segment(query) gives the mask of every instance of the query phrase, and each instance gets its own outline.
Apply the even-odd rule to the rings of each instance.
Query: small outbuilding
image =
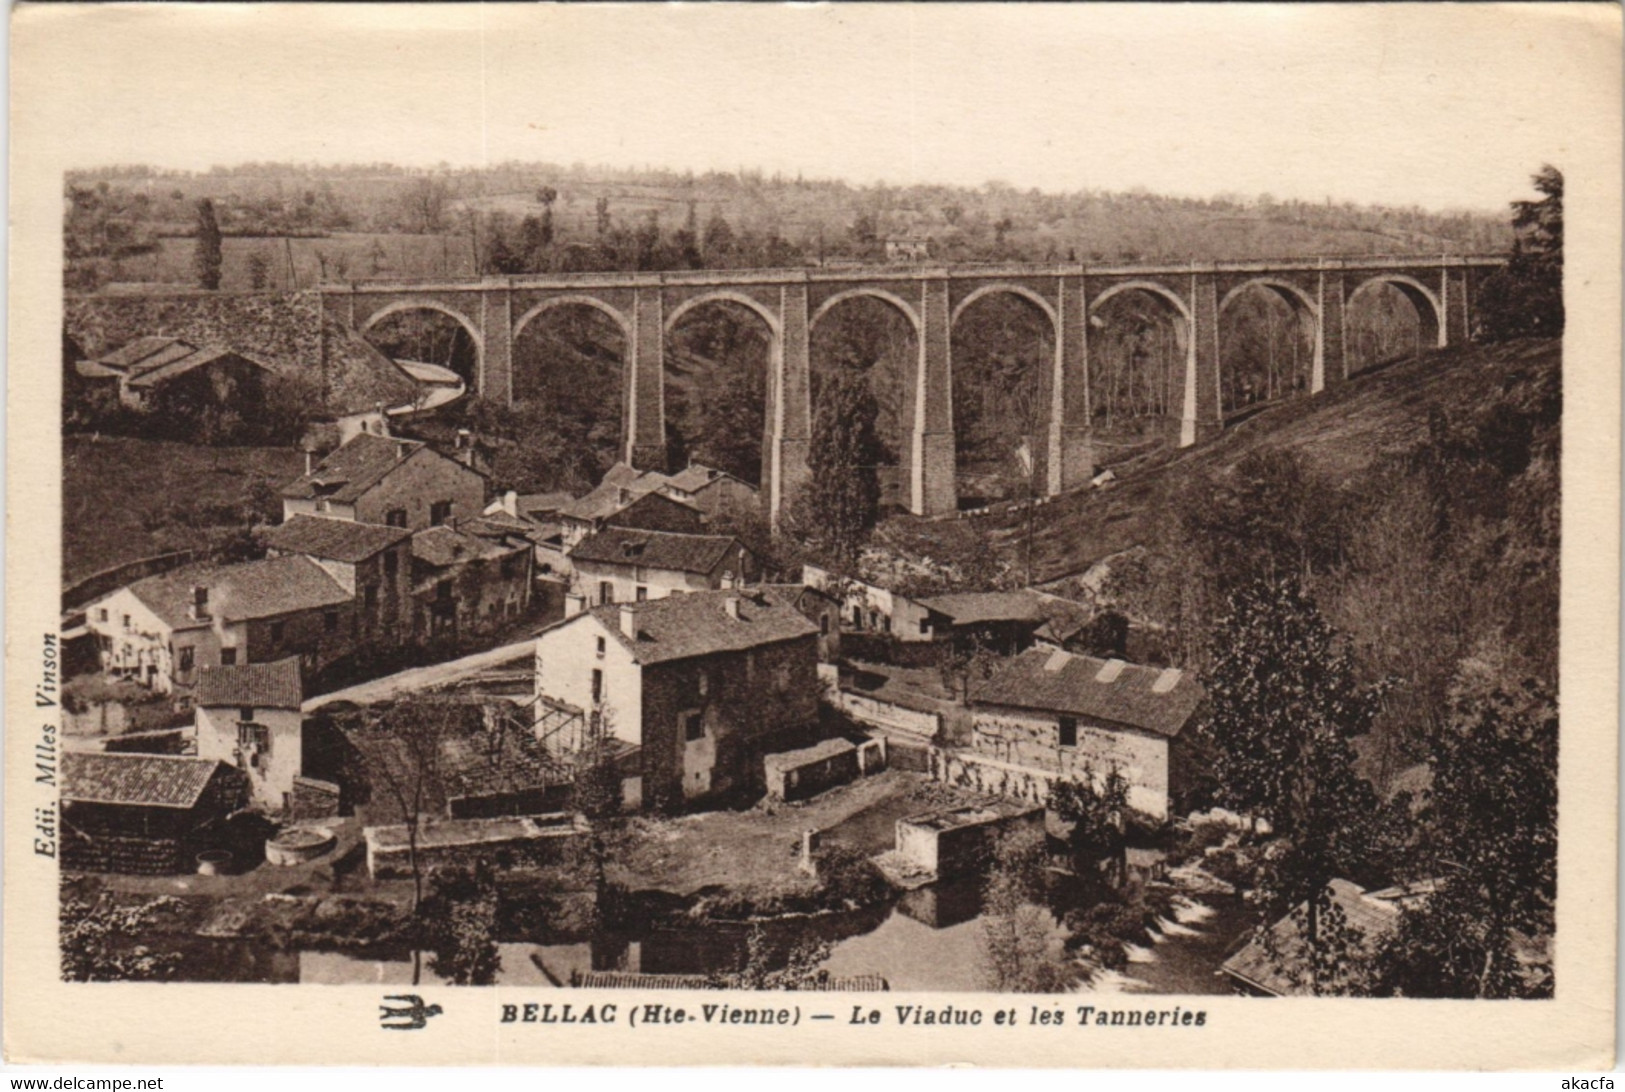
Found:
[[[68,752],[61,755],[62,865],[69,870],[162,874],[192,871],[199,853],[218,848],[223,841],[225,817],[247,804],[248,780],[239,770],[215,759],[133,753]]]

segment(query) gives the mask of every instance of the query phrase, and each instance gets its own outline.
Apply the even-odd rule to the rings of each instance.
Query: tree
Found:
[[[1004,834],[993,847],[991,866],[983,891],[982,940],[982,975],[987,989],[1000,992],[1059,993],[1069,991],[1079,978],[1081,968],[1065,954],[1065,934],[1043,903],[1043,875],[1048,862],[1042,831],[1027,829]]]
[[[1047,804],[1048,809],[1071,827],[1066,842],[1073,866],[1080,876],[1095,876],[1102,861],[1111,861],[1114,885],[1121,886],[1127,879],[1128,782],[1114,765],[1097,789],[1094,770],[1086,765],[1080,777],[1052,782]]]
[[[844,367],[824,378],[812,427],[809,457],[810,474],[806,492],[807,511],[826,550],[841,564],[852,566],[877,519],[880,494],[877,471],[881,453],[874,426],[877,410],[865,374]]]
[[[430,878],[430,892],[419,909],[419,931],[424,944],[434,952],[429,964],[430,971],[456,985],[492,985],[502,965],[496,939],[500,895],[490,863],[481,857],[471,866],[449,866],[436,869]]]
[[[270,263],[264,255],[256,251],[248,257],[248,271],[251,285],[254,290],[261,291],[267,287],[269,280]]]
[[[440,768],[443,741],[459,731],[468,707],[444,699],[412,697],[387,706],[380,715],[370,716],[350,738],[361,755],[367,784],[394,804],[407,830],[408,861],[413,881],[413,914],[423,902],[423,873],[418,852],[420,829],[425,819],[439,807],[443,793]]]
[[[711,268],[726,267],[733,253],[735,242],[733,229],[718,207],[712,213],[705,226],[702,247],[705,265]]]
[[[201,198],[196,204],[196,237],[195,266],[200,286],[208,291],[216,291],[220,288],[222,268],[222,237],[212,200],[208,198]]]
[[[1531,178],[1535,189],[1543,196],[1538,200],[1512,201],[1512,227],[1516,234],[1513,252],[1507,265],[1484,280],[1479,290],[1476,309],[1480,336],[1493,341],[1529,336],[1556,337],[1563,333],[1565,318],[1562,290],[1564,225],[1563,208],[1564,177],[1558,169],[1547,164]]]
[[[1335,977],[1319,975],[1323,968],[1348,962],[1354,931],[1337,929],[1330,880],[1365,876],[1384,842],[1387,818],[1370,784],[1355,774],[1352,739],[1368,733],[1379,707],[1382,688],[1358,684],[1351,659],[1296,577],[1276,582],[1256,581],[1233,593],[1216,636],[1213,665],[1205,681],[1211,706],[1206,733],[1214,748],[1218,803],[1269,822],[1278,838],[1266,854],[1255,892],[1267,924],[1287,913],[1303,913],[1302,933],[1311,961],[1313,993],[1336,987]]]
[[[1423,816],[1426,831],[1420,870],[1434,888],[1419,907],[1409,910],[1381,955],[1383,992],[1413,996],[1503,998],[1551,994],[1550,976],[1519,963],[1519,947],[1551,935],[1555,924],[1558,717],[1555,703],[1544,686],[1530,681],[1520,689],[1457,694],[1450,722],[1434,741],[1430,764],[1434,779]]]
[[[447,213],[451,197],[450,187],[444,179],[426,176],[416,179],[407,186],[400,199],[403,220],[409,232],[421,234],[437,234],[447,229]]]

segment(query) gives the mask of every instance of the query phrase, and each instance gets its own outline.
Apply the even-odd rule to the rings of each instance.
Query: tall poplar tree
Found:
[[[202,198],[197,203],[195,266],[200,286],[208,291],[215,291],[220,288],[222,272],[222,237],[212,200],[208,198]]]

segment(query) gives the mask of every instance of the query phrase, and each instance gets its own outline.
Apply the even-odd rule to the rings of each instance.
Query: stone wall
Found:
[[[293,822],[333,817],[340,814],[341,800],[341,787],[333,782],[300,776],[294,778],[287,818]]]
[[[837,689],[831,700],[834,705],[857,721],[885,731],[902,733],[923,741],[930,741],[937,738],[941,729],[941,714],[912,709],[898,704]]]
[[[1169,740],[1156,735],[1075,721],[1076,745],[1060,744],[1058,716],[1017,710],[979,707],[975,710],[972,742],[975,753],[1003,764],[1076,780],[1090,773],[1098,783],[1114,768],[1129,782],[1129,803],[1138,810],[1159,818],[1169,814]]]

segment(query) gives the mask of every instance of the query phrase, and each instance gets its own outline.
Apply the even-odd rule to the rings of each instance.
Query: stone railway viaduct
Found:
[[[664,459],[664,341],[684,313],[709,302],[729,301],[754,311],[772,332],[763,474],[774,515],[790,491],[806,477],[810,430],[810,339],[817,321],[844,300],[871,296],[892,306],[912,324],[918,347],[902,458],[910,509],[927,516],[956,508],[954,423],[952,413],[952,333],[956,319],[973,301],[992,293],[1010,293],[1032,302],[1051,322],[1055,357],[1042,378],[1042,397],[1049,407],[1046,441],[1038,452],[1040,479],[1051,496],[1086,482],[1093,474],[1089,381],[1089,315],[1117,294],[1139,290],[1162,300],[1171,315],[1183,354],[1183,394],[1176,427],[1179,446],[1193,445],[1221,430],[1219,326],[1227,304],[1245,289],[1257,285],[1275,293],[1314,330],[1311,394],[1347,379],[1345,316],[1357,295],[1384,283],[1406,295],[1420,317],[1422,344],[1442,347],[1469,339],[1473,280],[1504,258],[1447,256],[1222,262],[1131,266],[1031,265],[594,273],[442,283],[359,282],[319,288],[323,311],[364,333],[393,313],[426,309],[450,315],[468,332],[477,350],[476,392],[482,397],[512,402],[514,341],[529,323],[552,308],[582,304],[608,315],[623,332],[626,347],[625,458],[636,467],[662,466]]]

